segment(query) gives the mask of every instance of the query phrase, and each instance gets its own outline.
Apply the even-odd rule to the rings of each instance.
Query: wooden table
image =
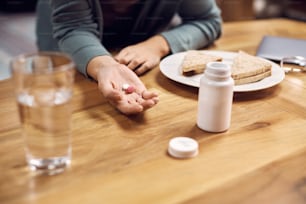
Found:
[[[73,103],[74,107],[73,122],[73,158],[71,167],[63,173],[55,176],[42,176],[29,171],[25,161],[17,111],[12,90],[11,80],[0,81],[0,204],[23,203],[64,204],[91,203],[167,204],[178,203],[207,203],[211,204],[230,203],[295,203],[306,203],[306,73],[287,74],[285,80],[275,87],[255,92],[235,94],[232,113],[232,121],[229,132],[214,134],[201,131],[196,125],[197,103],[197,89],[180,84],[168,79],[157,68],[142,78],[148,88],[158,90],[160,94],[160,103],[154,108],[149,110],[142,115],[127,117],[119,113],[106,102],[96,88],[96,84],[87,80],[82,75],[77,75]],[[261,39],[265,34],[302,38],[306,39],[306,23],[282,19],[251,21],[227,23],[224,26],[223,36],[209,49],[231,51],[244,50],[254,55]],[[180,160],[169,157],[166,150],[170,139],[176,136],[187,136],[196,139],[200,146],[200,154],[192,159]]]

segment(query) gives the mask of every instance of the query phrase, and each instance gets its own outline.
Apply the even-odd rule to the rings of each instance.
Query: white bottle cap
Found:
[[[188,158],[195,157],[198,153],[198,142],[195,140],[191,138],[185,137],[175,137],[170,140],[168,149],[168,153],[172,156],[176,158]]]
[[[205,71],[206,76],[208,76],[216,78],[227,78],[231,76],[231,67],[227,64],[223,62],[210,62],[208,63],[207,63]]]

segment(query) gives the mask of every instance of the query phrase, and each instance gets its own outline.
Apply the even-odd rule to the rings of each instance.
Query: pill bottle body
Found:
[[[200,81],[200,85],[199,89],[198,100],[197,126],[201,129],[208,132],[223,132],[229,129],[231,120],[231,116],[233,97],[234,80],[231,77],[231,71],[230,66],[221,62],[212,62],[208,63],[205,71]]]

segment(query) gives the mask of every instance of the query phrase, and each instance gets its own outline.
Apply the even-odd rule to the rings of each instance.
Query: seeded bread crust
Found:
[[[222,57],[212,55],[208,54],[195,50],[189,50],[184,57],[182,64],[182,74],[188,76],[203,73],[206,67],[206,64],[210,62],[217,61],[222,61]]]
[[[252,76],[236,79],[234,79],[235,86],[236,85],[240,85],[254,82],[259,81],[267,77],[271,76],[271,71],[268,71],[266,72]]]
[[[270,63],[265,61],[258,57],[250,55],[242,51],[239,51],[238,55],[233,59],[232,70],[232,77],[234,80],[236,85],[240,84],[244,84],[258,81],[269,76],[271,76],[271,72],[272,66]]]

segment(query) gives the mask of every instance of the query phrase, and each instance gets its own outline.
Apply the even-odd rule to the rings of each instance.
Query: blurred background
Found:
[[[35,6],[38,0],[0,0],[0,80],[4,79],[9,77],[9,72],[8,65],[12,57],[27,52],[33,52],[36,50],[35,39]],[[302,21],[306,21],[306,0],[216,0],[222,11],[223,20],[226,22],[235,21],[241,21],[257,19],[283,17]]]
[[[223,14],[224,21],[231,21],[253,19],[271,18],[280,17],[285,17],[300,20],[306,21],[306,0],[216,0],[222,10]]]

